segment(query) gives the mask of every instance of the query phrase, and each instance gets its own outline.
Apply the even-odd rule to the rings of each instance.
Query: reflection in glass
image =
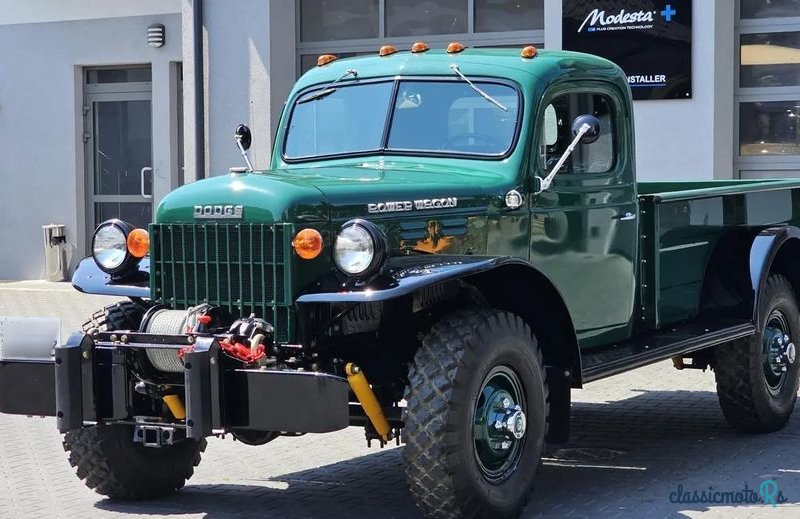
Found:
[[[544,13],[543,0],[475,0],[475,32],[483,32],[529,30],[544,29]]]
[[[740,104],[740,156],[779,155],[800,155],[800,142],[797,129],[798,113],[800,113],[800,101],[777,101],[773,102],[749,102]]]
[[[151,102],[144,100],[139,101],[107,101],[94,103],[94,193],[98,195],[139,195],[141,191],[141,169],[152,165],[151,152]],[[152,193],[152,176],[147,176],[146,192]]]
[[[751,18],[792,17],[796,17],[800,16],[800,0],[741,0],[741,18],[746,19]]]
[[[404,36],[438,34],[467,33],[467,0],[402,0],[386,0],[386,36]]]
[[[741,58],[740,87],[771,87],[794,86],[800,85],[800,32],[783,32],[779,33],[745,34],[741,36]]]
[[[320,41],[371,38],[378,37],[378,0],[301,0],[301,41]]]
[[[86,71],[86,82],[89,84],[103,84],[133,82],[151,82],[152,76],[150,67],[131,67],[133,68],[115,69],[107,68],[101,69],[91,69]]]
[[[95,211],[95,226],[108,219],[117,218],[121,219],[133,225],[134,227],[145,228],[153,221],[152,210],[152,203],[148,202],[139,203],[137,202],[98,202],[94,204]]]

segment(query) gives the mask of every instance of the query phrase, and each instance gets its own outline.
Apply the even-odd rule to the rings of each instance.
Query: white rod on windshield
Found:
[[[468,78],[462,73],[456,64],[452,64],[451,69],[461,78],[469,84],[472,89],[482,97],[488,101],[504,111],[508,111],[508,108],[507,108],[478,87]]]

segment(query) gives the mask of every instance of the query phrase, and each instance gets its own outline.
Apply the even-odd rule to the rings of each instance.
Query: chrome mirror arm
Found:
[[[549,189],[551,186],[554,178],[558,172],[572,153],[577,145],[586,133],[588,132],[593,128],[588,124],[584,123],[577,132],[573,140],[564,152],[557,163],[548,175],[544,178],[540,180],[538,190],[533,194],[538,194]]]
[[[237,134],[235,138],[237,146],[240,150],[242,156],[247,164],[248,172],[252,172],[254,169],[249,159],[247,152],[244,147],[242,143],[242,137]]]

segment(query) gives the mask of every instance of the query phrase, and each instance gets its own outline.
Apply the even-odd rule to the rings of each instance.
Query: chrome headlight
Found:
[[[386,239],[378,228],[373,224],[365,220],[352,220],[343,225],[334,243],[334,260],[338,268],[347,275],[352,276],[364,277],[375,274],[383,265],[386,255]]]
[[[120,272],[130,267],[139,258],[132,258],[128,251],[127,240],[129,232],[133,229],[131,225],[121,220],[113,219],[102,223],[97,227],[92,240],[92,255],[99,268],[105,272],[111,274]]]

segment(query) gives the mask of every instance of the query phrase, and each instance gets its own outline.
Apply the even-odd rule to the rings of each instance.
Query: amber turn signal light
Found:
[[[319,55],[317,62],[317,66],[323,66],[329,63],[338,59],[336,55],[330,54]]]
[[[387,56],[393,54],[397,52],[397,48],[391,45],[385,45],[379,48],[379,56]]]
[[[452,42],[448,44],[447,49],[447,53],[457,53],[462,52],[465,48],[465,47],[462,43],[458,42]]]
[[[317,257],[322,252],[323,246],[323,241],[322,236],[318,230],[307,228],[298,232],[295,236],[292,242],[292,246],[299,257],[306,259],[312,259]]]
[[[534,58],[537,54],[537,50],[535,46],[525,46],[521,51],[520,56],[523,58],[530,59]]]
[[[126,243],[129,252],[133,257],[142,258],[149,253],[150,244],[148,231],[144,229],[138,228],[133,230],[128,234]]]
[[[413,43],[411,50],[412,53],[421,53],[429,50],[429,46],[425,43],[420,41]]]

